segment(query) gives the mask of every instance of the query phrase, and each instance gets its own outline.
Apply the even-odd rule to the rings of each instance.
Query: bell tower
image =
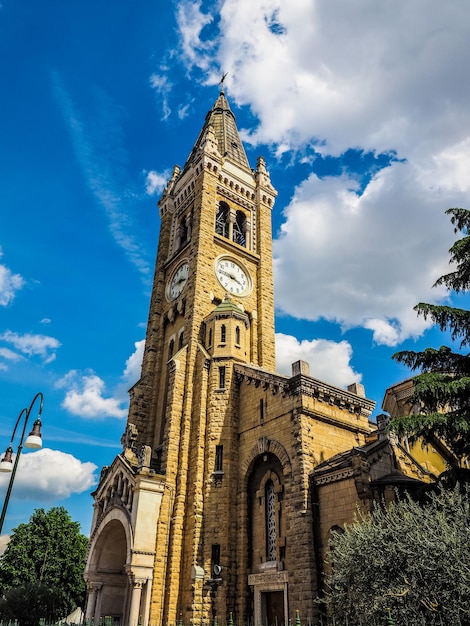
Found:
[[[164,614],[167,623],[176,621],[182,603],[191,607],[191,616],[207,614],[203,590],[196,580],[191,591],[181,585],[181,580],[191,580],[191,569],[198,562],[209,575],[216,554],[227,549],[226,542],[213,537],[210,530],[218,519],[217,504],[212,495],[205,493],[208,477],[213,477],[227,506],[236,506],[229,488],[230,459],[236,456],[237,422],[233,394],[234,381],[233,364],[239,362],[274,370],[274,314],[271,212],[276,195],[262,158],[258,159],[256,170],[250,168],[234,117],[222,90],[206,120],[183,169],[176,166],[159,202],[161,227],[141,378],[131,392],[129,421],[136,429],[136,443],[151,449],[150,467],[163,475],[172,494],[162,506],[157,533],[157,548],[168,540],[168,524],[172,527],[167,557],[156,563],[150,620]]]
[[[177,354],[180,361],[185,353],[185,404],[189,405],[197,353],[220,351],[217,345],[225,343],[225,355],[274,371],[274,314],[271,212],[276,195],[262,158],[258,159],[256,171],[250,168],[236,125],[235,118],[222,91],[207,116],[198,138],[183,168],[175,167],[159,202],[161,227],[141,378],[132,391],[129,421],[138,428],[138,441],[152,447],[155,463],[165,463],[165,436],[169,405],[170,362]],[[215,343],[219,326],[211,314],[228,300],[232,311],[229,320],[237,315],[241,322],[233,327],[243,344],[230,334],[230,341]],[[233,325],[230,320],[225,328],[231,330]]]
[[[237,624],[289,624],[298,609],[306,620],[314,619],[319,608],[315,601],[321,579],[321,539],[318,534],[318,510],[312,507],[311,473],[324,460],[365,443],[373,403],[356,390],[345,391],[311,377],[306,362],[294,363],[291,377],[275,373],[271,210],[276,196],[262,157],[251,170],[230,108],[223,90],[207,115],[201,131],[182,169],[176,165],[159,202],[161,226],[140,381],[131,389],[128,422],[121,442],[123,449],[110,467],[104,467],[94,496],[95,506],[85,573],[88,589],[86,619],[112,618],[116,624],[135,626],[228,622],[231,614]],[[325,510],[337,510],[334,496],[330,507]]]

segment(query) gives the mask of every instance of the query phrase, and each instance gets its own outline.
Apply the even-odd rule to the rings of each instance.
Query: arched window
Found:
[[[226,341],[226,328],[225,324],[222,324],[221,327],[221,340],[220,338],[221,343],[225,343]]]
[[[238,244],[242,246],[246,247],[246,218],[245,214],[241,211],[237,211],[235,221],[233,225],[233,241]]]
[[[223,446],[221,445],[216,445],[215,464],[214,471],[218,472],[222,472],[223,470]]]
[[[240,328],[238,325],[235,330],[235,343],[236,345],[240,345]]]
[[[225,389],[226,376],[226,370],[225,366],[221,366],[220,368],[219,366],[219,389]]]
[[[267,561],[276,561],[276,542],[277,544],[276,521],[275,498],[274,484],[272,480],[268,480],[265,485],[265,506],[266,510],[265,514],[266,532],[266,553]]]
[[[178,350],[179,350],[183,347],[184,335],[183,331],[182,330],[179,336],[178,345]]]
[[[228,237],[229,229],[228,227],[229,209],[228,205],[224,202],[220,202],[219,205],[216,217],[215,230],[216,233],[225,237]]]
[[[185,215],[181,220],[178,226],[178,247],[180,247],[184,245],[188,240],[188,235],[187,218]]]
[[[168,359],[169,359],[173,356],[174,348],[174,339],[171,339],[169,343],[168,352]]]
[[[247,503],[248,559],[249,567],[256,569],[262,562],[283,562],[286,558],[285,534],[286,530],[283,507],[284,482],[283,484],[284,470],[278,457],[271,453],[265,451],[257,456],[253,463],[253,467],[247,485]]]

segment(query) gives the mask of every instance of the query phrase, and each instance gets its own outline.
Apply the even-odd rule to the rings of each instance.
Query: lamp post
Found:
[[[41,417],[44,401],[44,397],[42,392],[38,392],[31,402],[29,408],[23,408],[18,417],[14,428],[10,443],[0,463],[0,472],[11,472],[11,476],[6,494],[0,519],[0,534],[1,534],[6,513],[14,481],[18,464],[22,449],[25,432],[32,408],[38,399],[40,399],[40,405],[37,419],[34,422],[32,430],[24,442],[24,446],[31,449],[38,449],[42,447],[42,438],[40,430],[41,426]],[[12,461],[13,450],[12,446],[17,429],[24,416],[24,423],[20,441],[14,462]]]

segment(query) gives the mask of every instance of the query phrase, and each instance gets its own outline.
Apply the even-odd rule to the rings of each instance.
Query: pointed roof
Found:
[[[217,314],[236,313],[242,315],[246,317],[246,313],[241,309],[239,305],[235,304],[231,299],[229,294],[227,292],[222,300],[215,309],[213,313]]]
[[[199,150],[204,139],[209,126],[212,127],[220,154],[227,160],[251,172],[251,169],[246,154],[237,129],[235,117],[222,90],[212,108],[206,116],[204,125],[194,146],[187,160],[185,167],[190,164]]]
[[[212,319],[217,319],[230,317],[234,317],[244,321],[248,325],[248,316],[246,312],[238,305],[234,303],[231,299],[229,294],[227,293],[224,298],[217,306],[209,315],[206,319],[206,321],[210,321]]]

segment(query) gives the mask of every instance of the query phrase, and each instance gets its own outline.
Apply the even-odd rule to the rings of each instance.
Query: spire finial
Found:
[[[218,85],[220,88],[221,93],[223,93],[224,92],[223,85],[224,82],[226,77],[228,74],[228,72],[224,73],[223,73],[222,77],[218,84]]]

